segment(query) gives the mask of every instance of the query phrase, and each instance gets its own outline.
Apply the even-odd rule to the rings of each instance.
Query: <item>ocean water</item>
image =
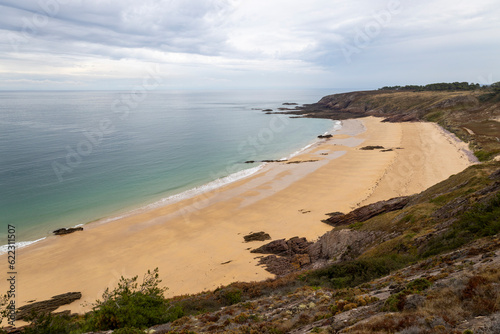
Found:
[[[73,226],[104,218],[111,219],[141,207],[161,205],[244,177],[260,169],[259,164],[244,164],[248,160],[280,159],[286,157],[313,142],[316,136],[332,129],[335,123],[329,120],[289,118],[283,115],[267,115],[258,108],[279,108],[284,102],[313,103],[331,92],[327,90],[281,91],[255,91],[151,91],[141,95],[134,95],[126,91],[26,92],[0,92],[0,210],[1,216],[0,245],[7,244],[7,224],[15,225],[17,242],[30,242],[47,236],[56,228]]]

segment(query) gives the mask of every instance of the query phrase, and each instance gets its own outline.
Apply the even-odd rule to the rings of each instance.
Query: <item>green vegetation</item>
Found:
[[[310,272],[304,279],[309,285],[324,286],[338,289],[356,286],[374,279],[388,274],[395,270],[400,269],[416,260],[412,256],[406,255],[391,254],[391,255],[348,261],[334,264],[330,266]]]
[[[242,298],[242,291],[238,289],[230,289],[221,294],[221,299],[225,305],[232,305],[241,302]]]
[[[23,331],[24,334],[61,334],[78,333],[78,329],[80,328],[80,324],[74,322],[72,318],[67,315],[53,315],[49,313],[47,314],[33,315],[30,319],[26,319],[32,324]]]
[[[389,90],[410,91],[466,91],[475,90],[481,88],[481,85],[476,83],[477,84],[465,82],[454,82],[452,83],[438,83],[428,84],[423,86],[419,85],[393,86],[384,86],[378,90]]]
[[[117,287],[112,290],[106,289],[101,300],[97,300],[93,307],[93,310],[82,317],[71,317],[67,315],[37,314],[33,314],[28,320],[31,324],[22,332],[29,334],[74,334],[92,331],[109,330],[115,330],[114,333],[128,334],[143,333],[142,329],[158,324],[174,321],[184,315],[182,308],[176,305],[172,305],[163,295],[166,289],[159,287],[160,282],[158,268],[152,271],[148,271],[140,285],[137,283],[138,277],[128,278],[121,277]]]
[[[451,227],[446,233],[432,238],[423,250],[422,257],[427,257],[455,249],[477,238],[494,235],[500,232],[500,192],[486,204],[478,204],[471,206],[471,208],[461,215],[460,219],[455,223]]]
[[[483,150],[478,150],[474,152],[474,154],[478,159],[479,161],[484,162],[490,160],[495,154],[495,152],[487,152]]]
[[[95,304],[88,320],[92,328],[98,330],[104,330],[128,327],[137,328],[145,328],[157,324],[164,323],[175,320],[183,315],[181,310],[175,307],[169,307],[168,301],[163,296],[165,289],[158,286],[161,281],[159,279],[158,268],[152,272],[148,271],[144,278],[143,282],[138,288],[137,276],[130,279],[122,277],[118,283],[118,287],[111,291],[108,289],[104,292],[102,301],[98,300]]]

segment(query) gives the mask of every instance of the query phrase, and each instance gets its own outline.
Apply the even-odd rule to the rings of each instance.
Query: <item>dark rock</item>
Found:
[[[267,271],[279,276],[285,275],[298,270],[305,266],[309,265],[312,261],[308,252],[309,246],[313,244],[305,238],[294,237],[288,240],[282,239],[273,241],[256,249],[251,251],[252,253],[273,254],[262,258],[259,260],[259,264],[264,265]]]
[[[362,222],[380,214],[397,210],[401,209],[409,203],[410,197],[408,196],[404,196],[390,199],[386,201],[381,201],[368,205],[359,208],[345,215],[341,215],[337,212],[330,214],[330,218],[322,221],[333,226],[346,225],[357,222]]]
[[[275,240],[258,248],[251,251],[251,253],[273,254],[282,256],[286,256],[288,252],[289,248],[289,247],[285,239],[281,239],[279,240]]]
[[[52,232],[56,235],[64,235],[73,233],[79,231],[83,231],[83,228],[81,227],[77,227],[75,228],[61,228],[54,231]]]
[[[52,312],[59,308],[60,306],[69,304],[75,301],[80,299],[82,296],[81,292],[70,292],[60,295],[54,296],[49,300],[42,301],[29,304],[23,306],[18,308],[18,312],[16,316],[17,320],[23,320],[27,317],[34,313],[39,314]]]
[[[249,163],[255,163],[255,161],[251,160],[244,162],[248,164]]]
[[[255,232],[257,233],[252,233],[244,237],[245,242],[260,241],[270,240],[271,238],[272,237],[268,234],[264,232]]]
[[[319,160],[295,160],[297,161],[291,161],[286,163],[289,164],[296,164],[303,163],[312,162],[316,162]]]
[[[259,260],[259,265],[264,265],[266,270],[273,274],[279,276],[283,276],[299,270],[304,267],[311,263],[311,257],[307,254],[297,254],[292,257],[279,257],[275,255],[271,255],[264,257]]]
[[[298,103],[283,103],[283,105],[287,105],[290,106],[294,105],[298,105]]]
[[[288,160],[284,159],[286,160],[274,160],[270,159],[272,160],[262,160],[261,162],[267,163],[276,162],[284,162]]]
[[[304,238],[295,237],[288,240],[282,239],[273,241],[260,247],[256,249],[251,251],[252,253],[271,254],[282,256],[286,256],[291,257],[297,254],[307,254],[309,246],[313,243],[306,241],[308,239]]]
[[[274,255],[270,255],[259,260],[259,265],[263,265],[267,271],[271,273],[279,276],[283,276],[293,272],[292,264],[289,258],[282,257],[278,257]]]
[[[332,138],[334,136],[330,134],[326,134],[328,135],[321,135],[317,136],[317,138],[324,139]]]
[[[382,146],[366,146],[359,149],[362,150],[371,150],[380,149],[384,149],[384,147]]]
[[[271,112],[274,110],[272,109],[264,109],[262,111],[267,112]]]
[[[385,150],[381,150],[381,152],[389,152],[394,150],[392,149],[383,149]]]

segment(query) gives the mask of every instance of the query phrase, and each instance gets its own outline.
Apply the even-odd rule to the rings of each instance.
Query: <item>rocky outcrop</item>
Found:
[[[34,313],[36,314],[49,313],[57,310],[60,306],[69,304],[75,301],[80,299],[82,296],[81,292],[69,292],[64,294],[53,296],[51,299],[43,301],[31,303],[18,308],[18,312],[16,316],[17,320],[24,320],[30,316]]]
[[[248,235],[244,236],[244,238],[245,242],[260,241],[270,240],[271,238],[271,237],[268,233],[262,232],[255,232],[257,233],[252,233]]]
[[[285,275],[295,271],[311,263],[311,259],[309,255],[309,247],[314,243],[308,242],[306,238],[295,237],[288,240],[282,239],[273,241],[256,249],[251,251],[252,253],[273,254],[262,258],[261,257],[259,264],[265,266],[267,271],[279,276]]]
[[[273,241],[258,248],[251,251],[252,253],[269,254],[273,254],[259,259],[259,264],[265,266],[266,270],[276,275],[281,276],[294,272],[303,268],[312,266],[315,267],[324,265],[327,262],[348,260],[356,257],[373,244],[379,237],[381,233],[372,231],[359,231],[347,229],[335,230],[326,233],[316,242],[308,242],[306,238],[295,237],[288,240],[282,239]]]
[[[79,231],[83,231],[83,227],[78,227],[74,228],[61,228],[54,231],[52,232],[56,235],[64,235],[73,233]]]
[[[316,137],[320,139],[326,139],[331,138],[334,136],[330,134],[326,134],[328,135],[320,135]]]
[[[325,234],[316,242],[308,248],[308,253],[312,262],[325,261],[329,262],[333,261],[348,260],[356,257],[373,244],[377,240],[381,233],[382,232],[368,231],[360,231],[348,229],[343,229],[341,230],[333,230]]]
[[[357,222],[362,222],[380,214],[401,209],[406,206],[409,202],[410,198],[408,195],[404,197],[399,197],[390,199],[386,201],[381,201],[368,205],[359,208],[347,214],[343,214],[338,212],[327,214],[331,217],[322,221],[333,226],[348,225]]]
[[[258,248],[251,251],[252,253],[271,254],[282,256],[286,256],[290,257],[296,254],[306,254],[310,245],[312,244],[312,242],[308,242],[306,238],[295,237],[288,240],[282,239],[273,241]]]

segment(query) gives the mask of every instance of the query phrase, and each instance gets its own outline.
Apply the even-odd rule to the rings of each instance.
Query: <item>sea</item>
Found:
[[[267,114],[261,110],[288,107],[282,103],[310,104],[335,91],[327,89],[308,90],[144,91],[140,92],[114,91],[0,91],[0,245],[6,245],[9,225],[14,228],[17,246],[21,247],[45,238],[58,228],[79,226],[97,220],[112,220],[139,210],[162,206],[224,185],[256,173],[262,166],[260,160],[288,158],[312,144],[319,135],[340,127],[340,122],[321,119],[291,118],[287,115]],[[2,246],[0,252],[5,252],[6,247]]]

